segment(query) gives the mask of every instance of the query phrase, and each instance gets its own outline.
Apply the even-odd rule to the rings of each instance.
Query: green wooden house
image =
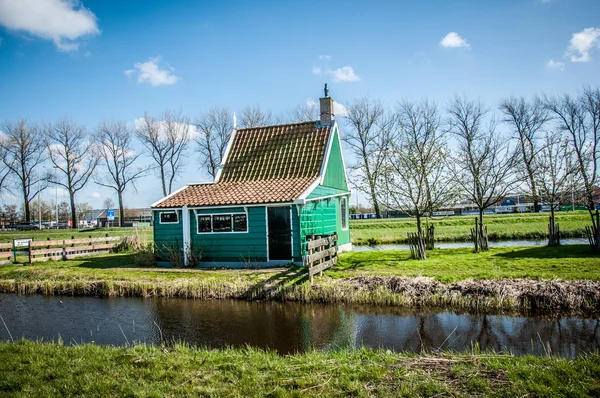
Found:
[[[339,129],[333,114],[333,99],[327,96],[320,99],[321,113],[320,120],[312,122],[234,129],[214,183],[193,184],[187,185],[152,205],[155,243],[160,257],[167,261],[167,253],[187,248],[201,252],[203,267],[266,267],[292,263],[303,265],[307,254],[306,239],[312,235],[338,235],[338,247],[340,251],[351,250],[349,223],[349,188],[342,151]],[[186,263],[189,250],[183,250]]]

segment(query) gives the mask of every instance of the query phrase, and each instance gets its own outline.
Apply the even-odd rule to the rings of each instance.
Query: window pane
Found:
[[[175,212],[161,212],[160,215],[160,222],[163,223],[176,223],[178,222],[177,213]]]
[[[214,215],[213,218],[213,232],[230,232],[231,230],[231,223],[232,219],[231,215]]]
[[[241,215],[234,215],[234,231],[247,231],[247,219],[245,214]]]
[[[211,232],[211,216],[198,216],[198,220],[199,232]]]

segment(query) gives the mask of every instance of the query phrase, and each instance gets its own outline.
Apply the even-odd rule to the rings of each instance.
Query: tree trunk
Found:
[[[23,193],[24,205],[25,221],[27,221],[27,222],[31,221],[30,206],[25,189],[24,187]]]
[[[169,195],[167,194],[166,179],[164,171],[164,167],[161,165],[160,169],[162,186],[163,190],[163,195],[165,196]]]
[[[71,227],[73,228],[77,228],[77,215],[76,211],[75,202],[74,193],[70,193],[70,197],[71,215],[71,220],[72,224]]]
[[[118,191],[119,211],[119,227],[123,227],[124,223],[124,209],[123,204],[122,191]]]
[[[416,214],[417,230],[418,233],[421,234],[422,234],[421,220],[421,216],[418,214]]]
[[[374,189],[371,189],[371,195],[375,212],[376,214],[376,218],[379,219],[381,218],[381,213],[378,201],[377,201]]]

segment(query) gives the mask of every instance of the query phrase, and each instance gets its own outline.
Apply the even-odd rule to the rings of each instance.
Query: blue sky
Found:
[[[259,104],[279,115],[308,100],[321,97],[323,83],[329,82],[331,96],[343,105],[364,94],[379,98],[392,107],[398,100],[428,98],[443,106],[455,93],[478,97],[491,106],[507,95],[531,96],[537,93],[574,93],[585,84],[600,84],[600,0],[409,1],[217,1],[122,1],[0,0],[0,121],[24,118],[36,123],[50,122],[66,116],[93,129],[104,119],[124,120],[131,124],[146,112],[157,115],[166,108],[180,109],[191,118],[215,105],[239,111],[248,104]],[[162,196],[155,177],[148,177],[125,196],[129,207],[146,206]],[[77,198],[97,206],[112,193],[91,183]],[[177,185],[206,179],[191,150],[187,170]],[[9,194],[3,194],[0,204],[19,201]],[[55,196],[53,188],[43,197],[49,200]]]

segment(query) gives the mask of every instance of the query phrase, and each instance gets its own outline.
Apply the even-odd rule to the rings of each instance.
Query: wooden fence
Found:
[[[0,265],[11,263],[13,255],[12,248],[13,250],[12,243],[0,243]]]
[[[313,276],[318,273],[322,276],[322,271],[335,265],[337,261],[337,254],[338,250],[337,243],[338,238],[337,233],[333,235],[321,237],[312,235],[307,238],[307,245],[308,255],[306,261],[307,268],[308,266],[310,282],[313,283]]]
[[[75,239],[75,238],[64,240],[52,240],[49,238],[45,241],[33,241],[29,243],[29,262],[32,263],[40,261],[55,260],[66,260],[84,256],[107,253],[117,245],[119,244],[121,237],[109,237],[108,235],[105,237],[89,238]]]

